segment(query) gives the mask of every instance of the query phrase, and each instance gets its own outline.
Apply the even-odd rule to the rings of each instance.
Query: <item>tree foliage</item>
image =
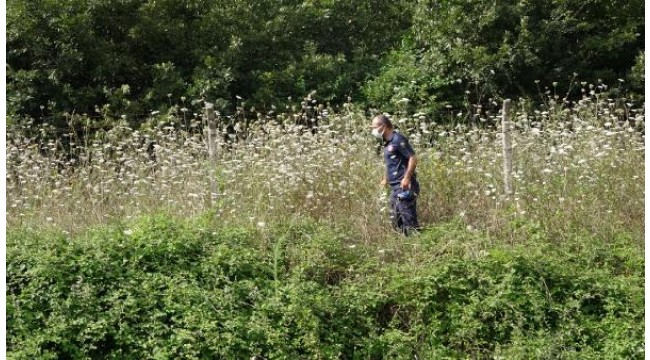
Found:
[[[537,92],[537,80],[546,85],[556,81],[565,85],[576,75],[587,82],[626,80],[636,92],[643,88],[639,59],[643,59],[643,1],[511,0],[497,2],[481,0],[366,1],[362,0],[227,0],[216,2],[201,0],[88,0],[10,0],[7,4],[7,96],[9,114],[39,118],[73,113],[136,119],[155,110],[163,111],[181,98],[189,100],[181,105],[198,108],[200,100],[217,101],[232,109],[238,96],[260,109],[285,105],[315,90],[320,100],[338,104],[350,97],[369,106],[385,109],[435,111],[446,104],[459,104],[469,89],[478,102],[493,96],[531,96]]]
[[[35,116],[71,112],[95,114],[104,106],[109,114],[141,115],[168,105],[182,96],[213,101],[220,98],[231,103],[239,95],[261,105],[269,105],[290,96],[299,97],[316,89],[323,99],[336,101],[358,92],[358,85],[377,68],[381,54],[395,44],[409,24],[410,17],[403,12],[405,6],[388,1],[369,3],[362,1],[254,1],[228,0],[219,2],[163,0],[152,1],[112,0],[107,1],[51,0],[30,1],[12,0],[7,5],[7,53],[10,112]]]
[[[423,63],[429,66],[432,71],[442,74],[449,80],[460,79],[467,82],[479,82],[487,88],[486,94],[508,96],[519,95],[532,96],[537,92],[536,80],[546,85],[556,81],[566,86],[574,76],[594,82],[600,79],[605,82],[612,83],[626,74],[633,65],[635,57],[643,46],[644,14],[644,2],[639,0],[627,1],[615,1],[595,0],[590,1],[562,0],[531,1],[527,0],[490,1],[480,0],[427,0],[418,2],[413,29],[418,45],[424,47]]]

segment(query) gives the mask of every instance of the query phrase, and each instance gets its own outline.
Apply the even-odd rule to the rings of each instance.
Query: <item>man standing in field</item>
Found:
[[[389,118],[384,114],[373,117],[371,127],[373,136],[382,141],[384,148],[384,160],[387,169],[381,181],[383,187],[387,184],[391,187],[390,204],[390,214],[393,228],[407,236],[419,229],[416,208],[416,201],[420,190],[415,171],[417,163],[416,155],[407,138],[395,130]]]

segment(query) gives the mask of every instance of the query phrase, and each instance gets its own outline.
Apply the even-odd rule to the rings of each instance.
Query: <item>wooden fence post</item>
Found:
[[[209,165],[215,165],[217,154],[217,130],[216,117],[214,109],[214,104],[207,102],[205,102],[204,118],[207,124],[204,131],[207,132],[206,141],[208,152]],[[210,205],[213,206],[215,201],[216,196],[218,196],[215,175],[212,166],[208,167],[211,188],[210,186]]]
[[[503,145],[503,165],[504,187],[506,196],[509,197],[513,194],[512,179],[512,160],[513,152],[511,140],[509,113],[511,105],[511,99],[506,99],[503,103],[502,123]]]

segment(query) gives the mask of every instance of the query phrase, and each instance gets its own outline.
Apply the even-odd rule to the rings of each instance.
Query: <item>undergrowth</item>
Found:
[[[299,359],[429,359],[460,358],[485,359],[552,359],[643,358],[644,264],[642,246],[628,233],[605,239],[582,233],[567,234],[560,243],[543,231],[530,225],[526,239],[511,245],[493,238],[485,231],[468,230],[463,221],[455,220],[434,225],[410,239],[395,235],[383,244],[364,244],[349,236],[349,230],[320,221],[308,220],[248,226],[218,223],[211,215],[183,221],[160,215],[97,228],[71,236],[58,231],[10,230],[7,235],[7,355],[15,359],[103,358],[114,359]],[[530,224],[513,224],[520,231]]]

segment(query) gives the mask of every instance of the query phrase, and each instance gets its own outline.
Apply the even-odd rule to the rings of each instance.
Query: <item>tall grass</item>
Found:
[[[383,168],[379,149],[366,127],[370,118],[349,103],[344,113],[318,112],[318,126],[312,129],[294,124],[299,114],[261,116],[244,130],[237,127],[239,140],[227,143],[225,129],[215,163],[208,161],[206,147],[195,118],[186,128],[187,118],[168,117],[165,125],[136,130],[123,125],[81,140],[73,131],[57,139],[47,134],[54,129],[44,124],[36,134],[31,126],[9,128],[7,136],[7,227],[56,228],[73,234],[90,226],[122,221],[155,212],[188,218],[211,211],[216,222],[239,224],[257,224],[260,228],[271,222],[285,222],[306,217],[344,228],[360,243],[394,243],[387,217],[387,193],[379,184]],[[503,241],[517,242],[537,230],[551,234],[559,241],[568,234],[587,232],[606,238],[617,232],[628,233],[641,241],[644,231],[644,110],[591,94],[572,106],[551,103],[536,109],[521,103],[515,107],[512,139],[514,151],[514,195],[508,199],[503,193],[501,135],[497,130],[500,114],[477,113],[475,122],[439,124],[421,114],[393,116],[399,130],[409,136],[419,156],[417,172],[422,187],[418,207],[423,226],[454,220],[464,222],[469,229],[482,229]],[[217,179],[218,194],[210,194],[210,177]],[[153,144],[153,152],[147,151],[147,144]],[[66,156],[72,151],[77,157]]]

